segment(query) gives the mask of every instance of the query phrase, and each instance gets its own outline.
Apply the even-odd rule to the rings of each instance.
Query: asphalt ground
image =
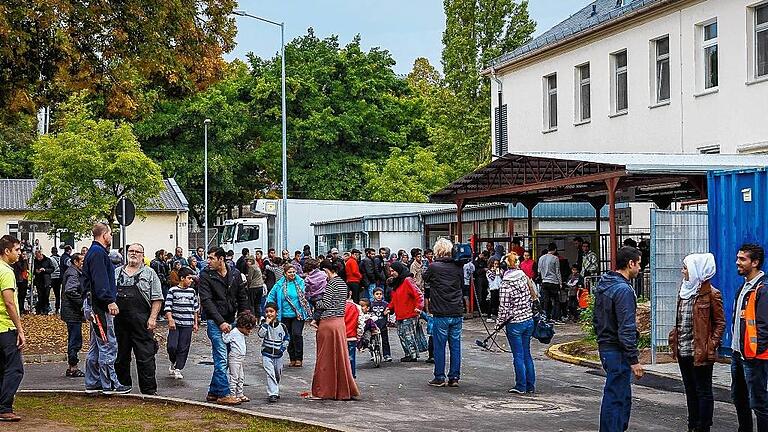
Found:
[[[477,346],[474,341],[486,337],[484,325],[477,319],[465,322],[462,340],[462,374],[459,388],[433,388],[426,384],[432,377],[432,366],[421,360],[417,363],[398,363],[403,353],[394,330],[389,333],[395,361],[376,369],[369,361],[369,353],[358,353],[358,383],[362,394],[360,400],[343,402],[306,400],[302,395],[310,392],[315,356],[314,330],[306,327],[304,368],[285,368],[281,385],[281,400],[275,404],[267,404],[265,382],[259,353],[260,341],[255,335],[248,338],[248,347],[252,361],[245,365],[246,379],[245,394],[253,400],[239,407],[255,412],[321,422],[348,430],[371,431],[563,431],[597,431],[604,378],[593,370],[551,360],[544,355],[547,346],[532,341],[537,379],[535,396],[520,396],[507,393],[514,380],[511,354],[498,351],[490,352]],[[643,378],[633,385],[633,404],[630,431],[686,431],[687,412],[681,383],[657,378]],[[197,401],[204,400],[212,372],[210,345],[203,328],[195,336],[183,380],[169,378],[167,356],[163,348],[157,356],[158,395]],[[27,364],[22,389],[82,389],[82,379],[64,378],[65,363]],[[716,394],[714,431],[732,431],[736,421],[734,409],[723,394]],[[580,338],[578,325],[559,326],[553,344]],[[496,340],[503,349],[507,347],[503,331]]]

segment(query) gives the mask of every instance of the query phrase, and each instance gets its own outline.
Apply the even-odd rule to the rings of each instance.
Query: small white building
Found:
[[[153,259],[155,250],[163,249],[171,252],[178,246],[188,251],[188,201],[173,178],[164,179],[164,187],[148,208],[139,209],[139,214],[131,225],[126,228],[126,240],[131,243],[138,242],[144,246],[146,256]],[[11,234],[20,239],[32,240],[32,233],[20,232],[19,221],[30,219],[29,214],[34,209],[27,205],[36,184],[36,179],[0,179],[0,229],[3,234]],[[89,237],[72,240],[72,236],[64,232],[58,232],[55,237],[42,233],[35,233],[35,237],[47,255],[53,246],[59,246],[64,242],[72,244],[78,252],[82,246],[90,246],[93,239]],[[119,235],[114,238],[115,245],[119,242]]]
[[[597,0],[527,44],[494,60],[483,73],[491,78],[492,90],[493,154],[528,152],[723,153],[729,154],[768,152],[768,26],[768,0]]]

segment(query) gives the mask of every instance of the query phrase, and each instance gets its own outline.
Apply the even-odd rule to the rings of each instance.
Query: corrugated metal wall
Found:
[[[675,320],[677,296],[682,280],[681,270],[684,257],[692,253],[704,253],[709,251],[708,215],[704,211],[671,211],[652,209],[651,214],[651,334],[652,360],[655,364],[655,354],[658,348],[668,347],[668,334],[675,324]]]
[[[364,218],[364,230],[367,232],[421,232],[421,227],[419,215],[401,215],[399,216],[393,216],[377,218]]]
[[[722,293],[726,318],[726,329],[723,339],[723,347],[730,349],[733,306],[737,291],[745,279],[738,275],[735,264],[736,255],[740,246],[744,243],[756,243],[764,247],[768,247],[768,173],[765,169],[711,172],[708,176],[708,206],[710,225],[709,231],[711,251],[716,257],[717,273],[712,282]],[[768,269],[764,264],[763,271]]]

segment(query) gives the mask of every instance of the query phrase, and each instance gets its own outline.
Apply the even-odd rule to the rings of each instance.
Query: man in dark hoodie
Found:
[[[606,273],[600,280],[595,289],[594,317],[593,321],[602,365],[606,373],[606,378],[600,414],[600,432],[619,432],[628,430],[631,408],[631,377],[641,378],[644,373],[643,367],[639,364],[637,344],[639,334],[636,325],[636,297],[629,281],[637,276],[640,270],[641,254],[635,247],[626,246],[617,250],[616,261],[617,270]]]

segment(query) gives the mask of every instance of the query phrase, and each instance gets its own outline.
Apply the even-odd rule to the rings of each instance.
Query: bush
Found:
[[[591,341],[596,341],[596,335],[593,323],[594,311],[594,296],[590,294],[589,299],[589,304],[588,308],[582,311],[580,315],[580,322],[582,329],[586,335],[585,339]]]

